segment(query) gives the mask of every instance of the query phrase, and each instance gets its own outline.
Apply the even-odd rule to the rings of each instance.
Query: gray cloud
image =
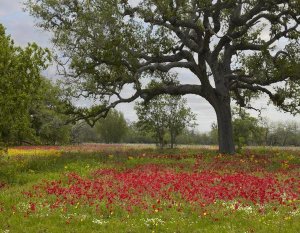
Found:
[[[20,1],[16,1],[0,0],[0,17],[4,17],[8,15],[11,15],[13,13],[18,13],[20,10],[20,5],[21,5]]]
[[[11,3],[12,1],[5,0],[1,0],[0,22],[3,23],[7,30],[7,32],[9,35],[10,33],[16,44],[23,46],[27,45],[28,43],[37,42],[40,46],[45,47],[50,47],[50,34],[36,27],[35,26],[35,21],[28,13],[23,11],[23,4],[20,0],[13,3]],[[2,6],[2,2],[4,3]]]

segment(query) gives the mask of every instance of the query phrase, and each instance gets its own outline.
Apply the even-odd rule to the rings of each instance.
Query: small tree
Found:
[[[105,143],[116,143],[121,142],[122,139],[125,135],[127,131],[127,123],[122,113],[116,110],[112,109],[104,119],[100,119],[96,124],[96,129],[100,134]]]
[[[190,108],[186,107],[186,99],[182,99],[180,96],[163,95],[158,98],[153,99],[148,103],[138,102],[135,107],[139,119],[138,124],[143,130],[149,131],[153,133],[157,141],[162,149],[165,145],[165,136],[168,131],[170,136],[170,140],[171,148],[173,148],[176,142],[176,137],[182,132],[184,128],[194,125],[195,115],[192,113]]]
[[[210,135],[212,143],[213,144],[218,144],[218,139],[219,141],[218,134],[218,125],[216,123],[212,123],[211,128]]]
[[[234,117],[233,124],[234,139],[238,149],[242,149],[240,148],[245,145],[258,144],[262,144],[262,143],[264,139],[265,132],[265,128],[260,125],[260,123],[259,119],[250,116],[250,114],[246,113],[246,112],[242,110]]]

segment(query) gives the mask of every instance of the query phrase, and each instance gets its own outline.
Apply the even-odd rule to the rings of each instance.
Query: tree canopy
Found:
[[[30,139],[34,138],[34,131],[31,126],[30,106],[37,97],[42,83],[41,70],[45,69],[50,59],[50,55],[48,50],[39,47],[33,43],[24,48],[16,46],[10,36],[6,36],[4,27],[0,24],[0,141],[3,141],[7,143],[13,141],[19,141],[26,137]]]
[[[67,61],[68,68],[62,70],[68,78],[67,83],[76,88],[72,95],[98,99],[98,104],[89,109],[73,107],[69,109],[77,115],[76,119],[89,119],[91,124],[107,114],[109,110],[118,104],[133,101],[140,97],[148,101],[161,94],[181,95],[192,94],[201,96],[211,104],[217,114],[220,153],[234,153],[231,108],[231,99],[243,107],[252,108],[251,100],[264,93],[279,108],[294,114],[299,113],[300,99],[299,58],[300,54],[299,37],[300,9],[299,0],[202,0],[150,0],[138,1],[134,4],[126,0],[67,0],[63,1],[51,0],[29,0],[27,5],[32,15],[40,19],[39,25],[45,29],[53,32],[53,42],[63,53],[63,62]],[[196,77],[198,84],[168,82],[161,73],[177,72],[175,68],[187,69]],[[150,80],[154,78],[160,78],[160,85],[147,89],[144,80]],[[124,91],[129,85],[135,90],[131,96],[124,95]]]
[[[247,145],[256,145],[264,139],[266,128],[262,125],[260,120],[254,117],[251,117],[249,113],[248,113],[243,110],[241,110],[235,114],[237,115],[235,117],[234,115],[233,124],[234,140],[240,150],[242,146]]]
[[[59,86],[54,84],[49,80],[45,78],[42,78],[40,86],[36,87],[36,96],[34,100],[31,104],[29,108],[29,112],[31,120],[31,128],[33,129],[38,143],[55,145],[56,144],[64,144],[70,142],[70,136],[71,126],[65,123],[69,120],[69,117],[63,113],[66,106],[63,99],[63,95],[62,91]]]

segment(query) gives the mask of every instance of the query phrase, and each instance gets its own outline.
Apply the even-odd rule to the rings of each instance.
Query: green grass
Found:
[[[300,157],[298,151],[244,151],[242,155],[218,157],[218,153],[209,151],[203,151],[188,149],[182,149],[159,151],[152,149],[144,149],[121,151],[81,153],[63,153],[60,157],[51,156],[39,157],[35,156],[17,157],[0,157],[0,182],[6,183],[6,187],[0,190],[0,214],[0,233],[23,232],[101,232],[216,232],[244,233],[257,232],[263,233],[270,232],[286,232],[295,233],[300,232],[300,209],[293,210],[286,206],[267,206],[262,214],[258,207],[253,205],[250,210],[244,209],[235,211],[231,202],[218,202],[209,206],[204,209],[196,207],[187,203],[181,203],[182,207],[180,211],[173,207],[169,209],[154,211],[145,211],[138,209],[129,212],[117,207],[112,212],[106,209],[104,204],[97,209],[83,204],[69,206],[65,209],[60,208],[52,210],[47,206],[39,207],[37,212],[28,213],[28,199],[22,192],[31,190],[34,185],[42,183],[46,180],[58,180],[66,173],[74,172],[88,178],[93,171],[103,168],[116,168],[120,170],[124,170],[144,164],[162,164],[168,167],[181,166],[183,171],[188,171],[192,169],[198,155],[204,156],[198,169],[202,171],[208,169],[217,159],[221,161],[237,161],[246,160],[250,163],[259,163],[268,157],[268,163],[263,166],[266,172],[280,173],[284,176],[293,177],[299,182],[299,172]],[[237,167],[227,168],[234,173],[235,169],[247,171],[248,165],[240,161]],[[295,165],[299,168],[288,169],[284,167],[283,160],[288,161],[288,165]],[[43,201],[51,201],[51,197],[43,197]],[[276,207],[276,212],[272,209]],[[300,203],[298,199],[296,204]]]

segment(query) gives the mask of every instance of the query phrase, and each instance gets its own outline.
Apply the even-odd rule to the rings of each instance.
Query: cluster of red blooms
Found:
[[[84,178],[74,173],[67,174],[67,180],[59,180],[45,183],[34,187],[34,191],[25,193],[30,197],[49,196],[54,196],[55,201],[51,203],[51,207],[55,208],[67,205],[88,204],[92,206],[96,206],[101,202],[105,202],[107,208],[117,205],[123,207],[130,212],[132,207],[140,207],[144,209],[152,209],[159,210],[163,208],[171,208],[175,206],[179,208],[177,203],[190,203],[194,206],[206,206],[218,200],[228,201],[233,200],[263,205],[267,203],[286,204],[287,200],[299,200],[300,194],[300,181],[294,178],[287,178],[284,180],[279,180],[276,175],[267,173],[260,177],[241,172],[223,174],[211,171],[200,171],[188,172],[176,169],[171,169],[161,165],[143,165],[122,171],[111,169],[104,169],[94,172],[90,178]]]

